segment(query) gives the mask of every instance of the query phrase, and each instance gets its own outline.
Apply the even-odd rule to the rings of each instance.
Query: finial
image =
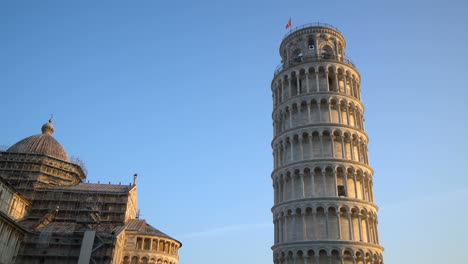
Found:
[[[136,172],[134,175],[133,185],[136,185],[137,177],[138,179],[138,175]]]
[[[51,114],[51,118],[49,119],[48,123],[46,123],[42,126],[41,130],[43,134],[46,134],[51,135],[54,131],[55,129],[52,123],[53,114]]]

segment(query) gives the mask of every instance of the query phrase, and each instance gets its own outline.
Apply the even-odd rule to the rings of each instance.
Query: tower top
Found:
[[[275,76],[285,68],[313,61],[341,62],[355,67],[354,63],[346,56],[346,41],[342,33],[335,27],[329,24],[316,22],[302,25],[293,29],[284,36],[280,45],[279,51],[281,58],[281,64],[275,69]]]
[[[306,28],[315,27],[320,27],[332,29],[336,31],[341,34],[341,31],[336,27],[332,25],[327,23],[316,22],[314,23],[310,23],[304,24],[300,26],[293,28],[287,33],[285,35],[283,38],[283,40],[287,38],[287,37],[295,32]]]

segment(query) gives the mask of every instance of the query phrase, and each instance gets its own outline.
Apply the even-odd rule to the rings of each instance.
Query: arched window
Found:
[[[323,59],[332,59],[334,57],[332,48],[329,46],[327,45],[323,47],[321,51],[321,55]]]
[[[296,49],[293,53],[294,56],[293,59],[295,62],[302,62],[303,54],[301,50],[300,49]]]
[[[315,44],[314,39],[311,38],[310,40],[309,38],[308,45],[309,50],[315,50]]]

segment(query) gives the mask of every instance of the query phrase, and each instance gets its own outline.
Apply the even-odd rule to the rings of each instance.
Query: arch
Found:
[[[328,44],[326,44],[321,47],[320,54],[322,59],[334,59],[334,53],[332,47]]]
[[[302,62],[303,57],[303,53],[301,49],[300,48],[296,48],[293,52],[293,58],[292,56],[293,61],[299,63],[297,62]]]

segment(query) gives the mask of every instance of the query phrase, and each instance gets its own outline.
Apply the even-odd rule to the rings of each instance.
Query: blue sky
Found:
[[[0,83],[3,113],[0,144],[11,145],[23,138],[40,132],[41,125],[54,113],[55,136],[71,155],[85,160],[91,182],[131,183],[133,173],[138,172],[139,203],[142,216],[156,227],[182,241],[184,245],[180,252],[181,264],[242,263],[272,264],[273,225],[270,210],[273,198],[270,175],[272,168],[271,140],[272,134],[270,83],[279,60],[278,49],[288,18],[292,17],[293,27],[310,22],[327,22],[339,28],[348,40],[347,54],[353,59],[362,75],[362,95],[366,110],[366,128],[370,138],[370,162],[375,171],[374,182],[376,201],[380,207],[379,226],[385,261],[389,263],[446,263],[459,261],[466,250],[467,228],[468,170],[460,165],[466,164],[468,143],[463,133],[467,130],[466,98],[468,94],[467,76],[468,4],[462,1],[163,1],[0,1]]]

